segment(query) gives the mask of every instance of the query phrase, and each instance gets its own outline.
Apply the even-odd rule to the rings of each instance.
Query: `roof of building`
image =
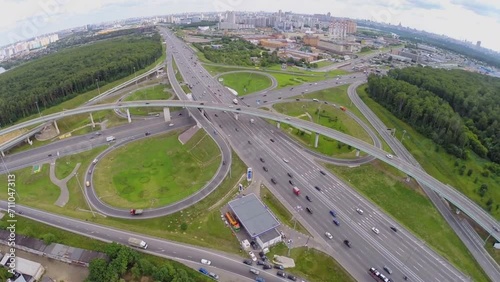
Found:
[[[272,229],[263,233],[258,236],[262,242],[268,242],[277,238],[277,237],[281,237],[281,235],[276,229]]]
[[[250,194],[243,197],[234,200],[229,202],[229,206],[235,215],[243,226],[247,231],[251,237],[255,237],[260,235],[270,230],[279,226],[280,224],[277,220],[271,213],[265,205],[257,198],[255,194]]]

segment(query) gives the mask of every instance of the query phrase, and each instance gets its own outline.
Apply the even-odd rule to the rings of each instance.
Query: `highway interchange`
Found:
[[[268,186],[291,205],[304,207],[308,204],[303,197],[297,197],[291,193],[287,172],[293,173],[294,184],[302,188],[303,195],[310,195],[314,202],[309,205],[314,211],[313,215],[306,214],[302,209],[295,210],[304,225],[312,227],[314,237],[323,239],[329,248],[327,252],[337,260],[359,281],[372,281],[365,271],[370,267],[382,268],[385,263],[394,270],[393,280],[397,281],[404,275],[408,275],[412,281],[467,281],[466,277],[433,252],[424,244],[400,227],[391,219],[333,175],[322,176],[319,172],[322,168],[316,164],[313,157],[299,148],[279,131],[261,119],[256,118],[254,124],[250,123],[250,116],[240,114],[237,121],[231,112],[235,108],[228,108],[226,113],[216,110],[205,110],[209,120],[205,120],[197,110],[190,110],[195,119],[202,124],[213,138],[224,138],[216,143],[228,142],[246,163],[268,180]],[[135,122],[129,125],[106,130],[105,135],[92,139],[88,136],[80,136],[18,154],[12,160],[8,155],[5,160],[10,170],[37,163],[49,158],[47,152],[55,157],[58,151],[62,155],[86,150],[105,143],[104,136],[115,135],[119,142],[142,137],[145,131],[155,133],[165,131],[167,126],[162,118]],[[191,50],[187,48],[176,38],[169,36],[167,51],[174,51],[176,63],[184,78],[193,88],[195,99],[214,102],[205,104],[215,109],[217,103],[231,104],[233,96],[225,89],[198,64],[194,65],[190,57],[196,59]],[[257,106],[257,100],[273,102],[280,100],[277,95],[296,96],[303,91],[308,92],[323,89],[334,81],[328,81],[315,84],[298,86],[293,90],[286,89],[261,92],[245,96],[244,103],[249,106]],[[230,270],[245,269],[243,273],[248,275],[248,267],[243,266],[240,261],[233,262],[221,260],[210,258],[216,266]],[[174,129],[192,125],[192,121],[185,116],[173,116]],[[331,209],[336,210],[341,223],[340,227],[333,226],[332,217],[327,213]],[[353,244],[353,248],[349,249],[342,245],[343,238],[348,238]],[[126,240],[127,236],[110,235],[107,240]],[[331,242],[323,236],[325,231],[332,233],[334,238]],[[342,80],[347,83],[358,82],[360,78],[349,78]],[[374,226],[381,230],[379,235],[374,234],[370,229]],[[119,217],[120,215],[104,209],[103,213]],[[357,206],[365,211],[362,216],[355,212]],[[399,232],[395,233],[390,230],[389,226],[398,226]],[[151,251],[158,250],[148,237]],[[277,185],[271,185],[270,177],[276,178]],[[58,219],[57,225],[70,221],[65,219]],[[173,85],[177,93],[182,91],[178,85]],[[268,173],[262,170],[263,165],[270,168]],[[321,186],[321,192],[314,189],[313,185]],[[29,215],[33,210],[26,208],[25,214]],[[89,230],[96,230],[96,226],[88,225]],[[379,157],[384,157],[384,153],[379,152]],[[170,62],[172,53],[166,58]],[[283,157],[290,161],[285,164]],[[158,241],[158,249],[163,244]],[[265,163],[260,162],[259,158],[263,158]]]

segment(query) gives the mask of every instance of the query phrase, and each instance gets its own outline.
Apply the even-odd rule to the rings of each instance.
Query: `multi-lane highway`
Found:
[[[267,179],[275,178],[277,185],[269,184],[276,193],[297,209],[296,214],[311,227],[313,234],[320,238],[327,231],[333,234],[334,240],[326,240],[328,247],[327,252],[331,254],[360,281],[368,281],[367,268],[373,266],[379,268],[385,263],[394,270],[394,277],[407,275],[414,281],[458,281],[467,280],[464,276],[407,232],[399,228],[399,232],[395,233],[388,228],[397,224],[331,174],[323,175],[319,173],[321,168],[308,156],[266,124],[263,120],[257,119],[251,125],[249,116],[241,115],[235,120],[234,113],[244,113],[276,120],[326,135],[369,153],[382,160],[399,168],[418,179],[430,182],[441,190],[443,185],[407,162],[398,158],[388,159],[383,151],[359,140],[305,121],[247,107],[228,106],[233,97],[198,64],[194,65],[189,57],[194,54],[175,38],[167,35],[172,43],[167,49],[174,52],[177,64],[186,81],[193,87],[193,96],[205,102],[163,101],[141,101],[109,105],[94,106],[65,112],[62,116],[117,107],[122,108],[133,106],[183,106],[191,108],[205,108],[210,121],[205,120],[195,109],[193,113],[213,137],[223,135],[247,163],[251,164],[256,172],[262,173]],[[309,203],[302,198],[292,194],[289,179],[303,189],[303,193],[311,196],[313,202]],[[340,220],[340,228],[333,225],[332,218],[328,213],[331,208],[335,210]],[[341,241],[346,238],[354,244],[352,249],[343,246]],[[303,210],[305,206],[312,207],[313,215],[306,214]],[[354,211],[358,206],[365,211],[361,216]],[[371,231],[372,226],[380,229],[380,234],[376,234]],[[319,83],[306,86],[311,92]],[[174,87],[177,94],[182,93],[181,87]],[[292,180],[287,175],[287,171],[294,175]],[[44,118],[52,119],[60,117],[56,115]],[[263,166],[269,167],[267,172],[263,170]],[[447,190],[442,190],[441,195],[446,194]],[[318,186],[321,191],[316,190],[313,186]],[[212,130],[220,132],[215,135]],[[261,156],[265,162],[260,161]]]
[[[240,116],[237,121],[232,114],[207,111],[210,119],[219,125],[220,130],[230,139],[232,144],[243,160],[254,168],[254,172],[262,174],[271,183],[270,179],[274,178],[276,184],[268,184],[281,197],[297,209],[298,216],[303,217],[312,228],[316,237],[323,236],[325,230],[333,234],[334,239],[328,242],[328,251],[361,282],[370,279],[366,273],[367,268],[373,266],[379,268],[386,264],[394,270],[394,277],[408,276],[415,281],[452,281],[467,280],[464,276],[408,233],[401,229],[396,234],[388,227],[397,225],[367,201],[350,189],[343,183],[331,175],[322,175],[318,166],[309,156],[299,151],[285,139],[281,138],[274,130],[270,130],[265,121],[257,119],[251,124],[250,117]],[[192,55],[191,50],[185,48],[180,44],[172,44],[168,49],[173,50],[178,67],[187,82],[193,86],[193,93],[195,98],[216,102],[231,103],[232,98],[221,86],[214,83],[199,65],[189,61]],[[303,195],[309,195],[313,202],[308,202],[302,197],[294,196],[290,182],[302,188]],[[341,227],[335,226],[329,213],[331,209],[335,210],[340,221]],[[342,244],[344,239],[349,239],[353,245],[352,250]],[[313,210],[313,216],[304,212],[305,206]],[[382,231],[377,235],[370,230],[375,226]],[[364,209],[363,216],[355,212],[356,207]],[[294,177],[289,177],[286,173],[290,173]],[[175,42],[174,38],[167,42]],[[313,187],[318,186],[320,191]]]

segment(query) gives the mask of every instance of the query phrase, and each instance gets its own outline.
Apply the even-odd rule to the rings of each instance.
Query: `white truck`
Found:
[[[117,139],[113,136],[108,136],[107,138],[106,136],[106,141],[109,142],[116,140]]]
[[[250,119],[250,123],[253,124],[254,124],[254,119]]]
[[[233,103],[236,105],[238,105],[238,101],[235,97],[235,99],[233,99]]]
[[[130,237],[128,240],[129,245],[138,248],[147,249],[148,245],[145,241],[135,238]]]

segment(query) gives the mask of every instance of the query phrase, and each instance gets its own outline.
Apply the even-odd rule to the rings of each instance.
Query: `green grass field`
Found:
[[[470,154],[471,158],[466,161],[457,158],[446,153],[444,150],[429,139],[419,134],[411,127],[407,124],[399,120],[388,111],[368,97],[364,90],[363,85],[357,90],[363,100],[385,124],[389,128],[396,128],[396,136],[400,141],[404,130],[406,130],[405,138],[403,142],[405,146],[412,154],[429,174],[433,176],[443,183],[451,185],[490,212],[495,218],[500,219],[500,190],[493,187],[500,187],[500,178],[496,177],[491,174],[486,177],[482,175],[484,168],[485,160],[478,157],[472,153]],[[482,184],[486,184],[490,188],[482,198],[477,192]],[[461,176],[459,172],[463,165],[465,173]],[[472,171],[470,176],[466,176],[469,169]],[[491,205],[487,204],[491,198]]]
[[[97,214],[94,218],[82,194],[85,174],[91,162],[106,147],[100,147],[86,152],[57,159],[56,166],[59,175],[64,176],[71,171],[76,163],[82,163],[77,173],[80,181],[77,181],[74,177],[67,183],[70,194],[69,202],[63,208],[53,205],[59,195],[59,188],[50,182],[48,175],[48,167],[42,167],[42,171],[37,174],[31,174],[31,167],[13,172],[17,176],[18,196],[17,203],[39,209],[103,225],[159,237],[195,245],[207,247],[238,254],[240,249],[238,243],[220,218],[219,208],[237,194],[237,186],[240,176],[246,173],[246,166],[233,152],[232,177],[227,176],[216,190],[197,204],[174,214],[158,218],[136,221],[108,218]],[[0,181],[6,182],[6,175],[0,175]],[[6,200],[7,193],[0,194],[0,199]],[[220,201],[225,195],[230,195],[224,201]]]
[[[307,281],[312,282],[356,281],[344,268],[329,256],[320,251],[313,249],[309,249],[305,247],[291,249],[290,253],[290,257],[294,259],[296,266],[295,268],[286,269],[287,274],[289,272],[301,278],[307,279]],[[270,252],[267,256],[271,258],[275,255],[288,256],[288,248],[283,244],[279,244],[279,245],[272,247]]]
[[[172,97],[171,89],[166,87],[165,85],[159,84],[160,85],[155,85],[135,91],[134,93],[124,99],[126,101],[149,100],[167,100]],[[152,113],[159,113],[163,111],[163,108],[149,107],[147,108],[130,108],[129,110],[131,115],[148,115]]]
[[[366,197],[405,226],[448,260],[476,281],[488,281],[486,276],[462,242],[420,189],[415,181],[408,183],[404,182],[405,175],[396,169],[376,160],[373,164],[369,164],[354,168],[342,167],[327,165],[328,169],[348,183]]]
[[[265,89],[273,85],[270,79],[264,75],[255,73],[247,72],[239,72],[237,73],[231,73],[220,76],[223,78],[223,85],[231,88],[237,92],[238,96],[242,96]]]
[[[318,66],[318,68],[320,68],[332,65],[333,63],[332,61],[326,60],[327,61],[323,61],[316,63]]]
[[[112,206],[124,208],[143,208],[158,207],[173,203],[185,198],[199,190],[213,177],[221,161],[220,153],[214,141],[203,131],[198,131],[184,146],[179,142],[177,132],[145,139],[131,143],[126,146],[116,149],[101,159],[94,170],[94,188],[103,201]]]
[[[315,102],[291,102],[289,103],[281,103],[272,105],[274,109],[281,113],[298,118],[314,122],[350,135],[369,143],[373,143],[368,134],[364,131],[362,127],[342,111],[335,108],[331,105]],[[310,149],[317,151],[329,156],[336,156],[350,158],[355,158],[355,149],[336,140],[321,135],[318,144],[318,148],[314,148],[315,137],[315,133],[311,132],[306,132],[284,124],[281,126],[282,130],[288,133],[293,138],[298,140]]]
[[[261,185],[260,192],[261,198],[263,202],[281,222],[285,224],[293,229],[295,226],[295,230],[296,230],[304,234],[309,234],[309,232],[302,226],[300,222],[292,219],[292,215],[280,201],[272,194],[266,186]]]
[[[299,99],[305,98],[306,99],[313,99],[315,98],[321,101],[326,101],[337,105],[346,107],[348,111],[354,114],[372,128],[374,132],[378,135],[383,145],[383,149],[388,152],[393,152],[387,144],[381,137],[373,128],[369,122],[359,110],[357,107],[353,106],[349,97],[347,93],[348,85],[340,85],[340,86],[323,90],[307,93],[293,97],[292,99],[300,98]]]

